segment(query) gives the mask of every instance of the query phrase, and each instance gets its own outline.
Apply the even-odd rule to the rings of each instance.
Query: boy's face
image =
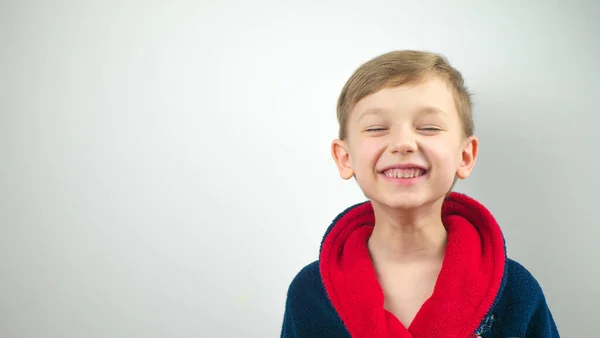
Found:
[[[348,119],[346,140],[335,140],[332,145],[332,153],[341,175],[346,180],[354,176],[366,197],[373,201],[394,208],[413,208],[441,200],[449,191],[456,177],[463,179],[469,175],[475,163],[478,141],[474,136],[465,138],[451,89],[440,79],[433,77],[420,82],[392,88],[385,88],[364,98],[356,104]]]

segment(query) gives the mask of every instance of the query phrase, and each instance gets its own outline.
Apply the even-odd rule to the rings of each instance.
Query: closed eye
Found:
[[[383,131],[387,129],[385,128],[371,128],[369,129],[365,130],[368,132],[370,132]]]

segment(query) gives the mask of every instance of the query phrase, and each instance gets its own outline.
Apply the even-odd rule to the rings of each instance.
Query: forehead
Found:
[[[454,95],[452,90],[443,80],[436,78],[432,78],[418,82],[389,88],[384,88],[361,99],[353,108],[351,114],[353,120],[357,120],[365,115],[373,115],[395,113],[410,114],[408,113],[430,114],[434,113],[457,117],[457,113]]]

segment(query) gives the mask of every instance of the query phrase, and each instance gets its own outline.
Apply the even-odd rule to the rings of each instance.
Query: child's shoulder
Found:
[[[506,276],[506,286],[504,291],[513,294],[513,296],[529,295],[530,298],[533,295],[543,295],[542,289],[538,281],[530,271],[523,265],[515,260],[509,258],[507,259]]]
[[[543,291],[538,281],[529,270],[516,260],[511,259],[507,259],[504,294],[507,296],[518,298],[527,296],[530,300],[532,296],[537,295],[543,297]],[[319,261],[317,260],[303,267],[295,276],[289,286],[289,292],[293,294],[300,292],[306,292],[306,290],[311,290],[323,288],[319,265]]]
[[[305,290],[312,288],[318,287],[322,285],[321,281],[321,277],[319,269],[319,261],[317,260],[303,267],[295,276],[290,284],[288,292],[293,294]]]
[[[504,282],[504,287],[501,296],[497,299],[497,303],[494,308],[493,313],[495,320],[495,335],[509,336],[559,337],[553,317],[546,300],[543,290],[538,281],[530,271],[517,261],[508,258],[506,268],[506,272]]]
[[[289,285],[287,296],[290,301],[294,303],[294,305],[302,307],[318,305],[319,307],[323,303],[329,303],[321,276],[320,267],[320,261],[317,260],[303,267],[299,271],[294,277]]]
[[[543,291],[538,281],[529,270],[516,260],[511,259],[507,259],[506,273],[505,280],[504,295],[517,298],[524,297],[533,300],[531,297],[536,295],[543,297]],[[311,290],[323,288],[319,265],[319,261],[317,260],[303,267],[295,276],[289,286],[289,292],[293,294],[300,292],[306,292],[306,290]]]
[[[318,337],[325,336],[335,338],[342,337],[346,338],[350,336],[328,297],[321,279],[319,261],[314,261],[301,269],[295,276],[290,284],[287,296],[284,321],[282,331],[282,337]]]

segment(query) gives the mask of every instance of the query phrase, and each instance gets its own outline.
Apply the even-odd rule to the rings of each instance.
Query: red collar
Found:
[[[442,210],[442,220],[448,232],[448,242],[442,267],[432,295],[422,306],[408,329],[395,316],[383,308],[384,298],[368,252],[367,241],[373,229],[375,219],[371,203],[366,202],[349,209],[339,216],[331,227],[323,242],[320,255],[320,270],[324,286],[333,305],[352,337],[378,338],[393,337],[407,338],[420,337],[468,337],[473,334],[493,304],[501,285],[506,259],[506,254],[503,235],[495,219],[486,208],[474,200],[462,194],[451,193],[444,202]]]

